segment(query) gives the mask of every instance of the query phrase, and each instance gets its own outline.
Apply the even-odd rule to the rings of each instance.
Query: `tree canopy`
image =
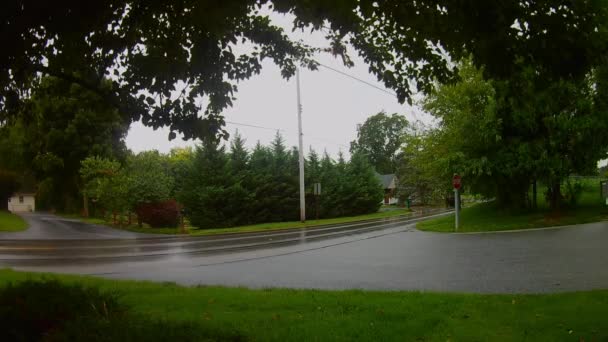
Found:
[[[78,85],[55,77],[46,77],[39,80],[28,99],[21,106],[19,116],[12,119],[0,128],[0,139],[3,143],[0,149],[0,159],[2,166],[24,175],[32,174],[39,183],[39,208],[51,207],[61,210],[74,210],[78,207],[76,203],[81,186],[78,175],[81,161],[90,156],[112,157],[123,160],[127,152],[124,141],[128,128],[128,124],[123,116],[97,94]]]
[[[403,143],[403,137],[406,133],[408,126],[408,122],[405,117],[396,113],[387,115],[384,111],[370,117],[358,128],[357,139],[351,143],[350,149],[351,153],[361,153],[367,156],[371,164],[379,173],[384,174],[394,173],[396,171],[398,154],[399,154]]]
[[[414,91],[431,92],[435,79],[441,82],[454,81],[458,73],[450,62],[471,55],[475,66],[482,67],[488,78],[504,79],[532,64],[538,79],[548,80],[571,79],[580,80],[593,68],[606,62],[608,47],[608,7],[605,0],[583,1],[559,0],[526,1],[516,0],[479,2],[475,0],[453,1],[439,0],[406,2],[398,0],[373,1],[361,0],[330,1],[258,0],[223,1],[191,0],[145,2],[130,0],[91,2],[68,0],[49,2],[26,0],[12,0],[5,4],[0,15],[0,37],[5,51],[0,57],[0,122],[17,113],[39,75],[50,75],[75,83],[98,94],[131,118],[152,127],[169,126],[171,139],[180,131],[185,138],[226,136],[221,112],[232,103],[238,82],[259,73],[262,60],[270,58],[279,66],[284,77],[292,77],[298,64],[315,69],[314,52],[325,51],[341,56],[347,65],[351,65],[346,46],[354,47],[380,81],[396,91],[400,101],[410,101]],[[331,41],[330,47],[313,47],[290,39],[281,28],[272,24],[268,13],[290,14],[295,17],[294,28],[324,30]],[[106,78],[112,79],[110,88],[102,86]]]
[[[606,108],[606,73],[601,66],[580,80],[561,80],[540,83],[531,68],[524,69],[509,80],[484,80],[481,71],[466,60],[460,64],[460,82],[450,85],[440,85],[424,102],[424,108],[439,120],[438,126],[428,130],[420,136],[409,137],[406,142],[402,180],[404,184],[434,184],[446,193],[450,187],[449,180],[453,172],[462,174],[466,188],[475,193],[497,198],[502,206],[521,207],[526,206],[528,193],[531,183],[538,181],[550,186],[547,195],[553,208],[557,209],[562,200],[561,191],[562,182],[573,174],[588,174],[595,170],[598,160],[606,157],[608,150],[608,137],[604,133],[608,128],[608,112]],[[513,98],[514,93],[521,94]]]

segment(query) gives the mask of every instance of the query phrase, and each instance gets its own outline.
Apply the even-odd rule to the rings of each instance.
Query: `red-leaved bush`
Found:
[[[144,203],[140,204],[136,207],[136,211],[139,221],[148,224],[152,227],[158,228],[159,227],[177,227],[179,223],[179,211],[180,209],[178,203],[174,200],[169,200],[167,201],[148,203]]]

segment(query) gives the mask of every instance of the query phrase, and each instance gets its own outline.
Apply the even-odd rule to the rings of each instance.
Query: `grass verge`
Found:
[[[385,211],[364,215],[326,219],[314,220],[309,220],[304,223],[298,221],[286,222],[267,223],[226,228],[200,229],[186,225],[187,230],[187,234],[195,236],[236,233],[266,231],[312,227],[322,225],[336,224],[383,218],[405,215],[412,212],[408,209],[394,209],[396,210]],[[62,217],[78,219],[84,222],[107,225],[114,228],[143,233],[170,234],[182,234],[179,228],[150,228],[145,225],[141,228],[136,225],[125,227],[116,226],[107,221],[100,219],[83,218],[77,215],[71,215],[61,214]]]
[[[322,225],[338,224],[375,219],[399,216],[409,214],[411,211],[407,209],[400,209],[396,210],[384,211],[370,214],[356,216],[314,220],[309,220],[304,223],[297,221],[285,222],[267,223],[227,228],[205,229],[190,229],[190,235],[206,235],[215,234],[238,233],[264,231],[299,228],[312,227]]]
[[[608,211],[600,207],[583,207],[563,210],[558,215],[545,210],[533,212],[514,212],[507,210],[502,210],[493,203],[485,203],[462,209],[460,217],[460,223],[459,232],[478,232],[525,229],[543,227],[570,225],[602,221],[608,219]],[[430,220],[418,222],[417,228],[424,231],[447,232],[454,232],[454,214]]]
[[[565,207],[557,213],[550,211],[548,205],[539,191],[538,210],[510,210],[502,209],[492,202],[484,203],[465,208],[461,211],[459,232],[478,232],[525,229],[544,227],[580,224],[608,220],[608,209],[601,200],[598,188],[598,182],[592,181],[582,181],[581,186],[581,192],[578,196],[578,202]],[[450,215],[417,223],[417,228],[425,231],[454,232],[454,215]]]
[[[26,230],[28,226],[25,220],[24,220],[19,216],[6,211],[0,211],[0,232],[13,232]]]
[[[92,286],[106,292],[117,292],[121,303],[130,307],[134,314],[140,315],[150,321],[163,320],[165,326],[186,327],[195,335],[201,328],[214,332],[216,339],[221,339],[217,332],[225,332],[230,336],[243,336],[246,340],[263,341],[446,341],[599,341],[608,339],[608,290],[571,293],[538,295],[494,295],[399,292],[292,290],[282,289],[251,290],[240,288],[206,287],[182,287],[167,283],[117,281],[88,277],[24,273],[0,269],[0,286],[25,280],[56,279],[68,285]]]

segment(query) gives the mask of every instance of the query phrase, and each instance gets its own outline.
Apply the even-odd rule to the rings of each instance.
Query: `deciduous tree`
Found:
[[[388,116],[384,111],[370,117],[358,128],[357,139],[351,143],[350,153],[362,153],[368,157],[371,164],[379,174],[387,174],[396,172],[396,162],[401,149],[403,136],[407,134],[408,123],[407,119],[403,116],[396,113]]]

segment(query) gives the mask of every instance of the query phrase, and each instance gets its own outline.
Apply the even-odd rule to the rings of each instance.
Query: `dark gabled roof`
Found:
[[[382,185],[384,189],[388,189],[391,184],[391,183],[395,177],[395,174],[388,174],[382,175],[378,173],[376,173],[376,176]]]
[[[12,194],[11,197],[22,196],[36,196],[36,193],[34,192],[27,192],[17,191]]]

